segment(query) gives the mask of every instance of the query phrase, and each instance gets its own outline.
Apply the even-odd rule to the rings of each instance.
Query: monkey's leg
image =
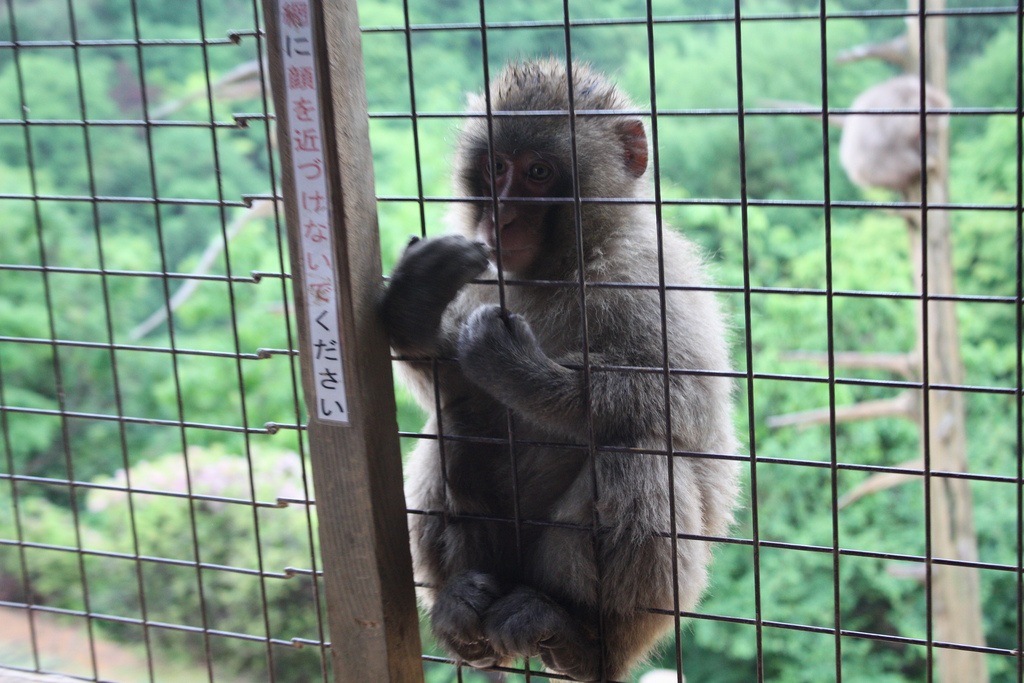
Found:
[[[543,593],[531,588],[520,586],[492,604],[484,619],[484,631],[493,648],[499,653],[511,656],[539,656],[549,669],[585,681],[597,680],[600,676],[600,644],[594,632],[584,626],[565,609]]]
[[[486,638],[483,624],[484,616],[499,595],[497,581],[489,575],[473,570],[468,570],[451,578],[439,591],[431,611],[431,621],[434,634],[444,647],[473,667],[486,668],[498,664],[501,658]]]

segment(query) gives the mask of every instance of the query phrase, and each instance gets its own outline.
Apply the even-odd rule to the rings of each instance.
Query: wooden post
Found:
[[[303,383],[322,558],[334,680],[338,683],[420,683],[423,679],[418,621],[413,585],[388,341],[374,313],[382,279],[360,34],[355,0],[263,0],[276,115]]]
[[[978,569],[932,564],[932,604],[935,641],[981,646],[985,645]],[[931,476],[930,481],[930,512],[932,557],[977,562],[978,556],[970,482],[962,479]],[[920,291],[930,294],[954,294],[955,288],[949,211],[927,209],[927,233],[922,235],[921,216],[909,221],[913,272]],[[922,446],[927,442],[931,471],[967,472],[965,412],[962,392],[931,390],[928,396],[928,435],[922,433]],[[919,317],[918,357],[924,360],[924,346],[927,339],[927,385],[961,385],[964,379],[955,302],[929,300],[927,331]],[[987,683],[988,677],[985,654],[937,647],[940,680],[944,683]],[[945,17],[928,16],[924,41],[927,79],[932,86],[946,92],[947,54],[945,42]],[[949,126],[940,126],[937,149],[928,151],[937,163],[927,177],[927,205],[949,203]],[[916,56],[921,44],[916,17],[908,22],[908,46]],[[944,10],[946,0],[925,0],[927,10]],[[913,187],[906,198],[911,202],[921,201],[921,186]],[[916,13],[920,0],[909,0],[909,8]],[[927,283],[922,280],[925,262],[927,258]]]

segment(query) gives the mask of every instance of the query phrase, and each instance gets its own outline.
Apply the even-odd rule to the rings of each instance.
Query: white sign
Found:
[[[278,17],[287,104],[287,117],[301,241],[302,266],[316,394],[316,416],[323,421],[345,424],[349,423],[337,305],[338,279],[336,273],[327,188],[324,170],[324,151],[308,0],[282,0],[278,5]]]

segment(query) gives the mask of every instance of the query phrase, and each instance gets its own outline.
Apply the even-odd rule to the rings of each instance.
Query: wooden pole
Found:
[[[982,616],[979,573],[976,569],[933,564],[931,570],[934,641],[980,646],[985,644]],[[932,557],[977,562],[978,556],[970,482],[962,479],[931,476],[929,486]],[[913,272],[919,291],[934,295],[955,293],[950,216],[949,211],[927,209],[926,231],[922,230],[923,214],[909,221]],[[968,472],[964,400],[962,392],[931,389],[928,393],[927,411],[928,434],[922,433],[922,448],[927,449],[930,471]],[[926,385],[962,385],[964,377],[955,302],[927,300],[927,329],[919,317],[918,354],[923,362],[927,353]],[[926,33],[922,42],[916,17],[908,22],[908,45],[916,55],[922,45],[925,51],[925,75],[931,86],[947,91],[947,51],[945,41],[945,17],[932,15],[926,19]],[[937,647],[941,683],[987,683],[988,675],[985,654]],[[938,149],[927,151],[937,162],[926,178],[927,205],[949,203],[949,126],[938,126]],[[945,0],[926,0],[925,8],[932,11],[945,9]],[[906,198],[914,203],[921,200],[921,186],[914,186]],[[917,13],[920,0],[909,0],[909,8]],[[927,281],[922,277],[927,264]]]
[[[360,33],[355,0],[263,0],[277,124],[303,384],[322,558],[334,680],[339,683],[421,683],[423,679],[419,633],[408,539],[389,345],[375,314],[382,278]]]

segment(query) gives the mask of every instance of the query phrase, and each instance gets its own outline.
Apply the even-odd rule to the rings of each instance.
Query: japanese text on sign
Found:
[[[287,103],[287,113],[302,253],[302,269],[309,323],[309,339],[316,394],[316,415],[320,420],[345,424],[349,421],[342,359],[343,355],[337,308],[337,283],[326,180],[323,172],[324,160],[309,6],[307,0],[283,0],[278,4],[281,46]]]

